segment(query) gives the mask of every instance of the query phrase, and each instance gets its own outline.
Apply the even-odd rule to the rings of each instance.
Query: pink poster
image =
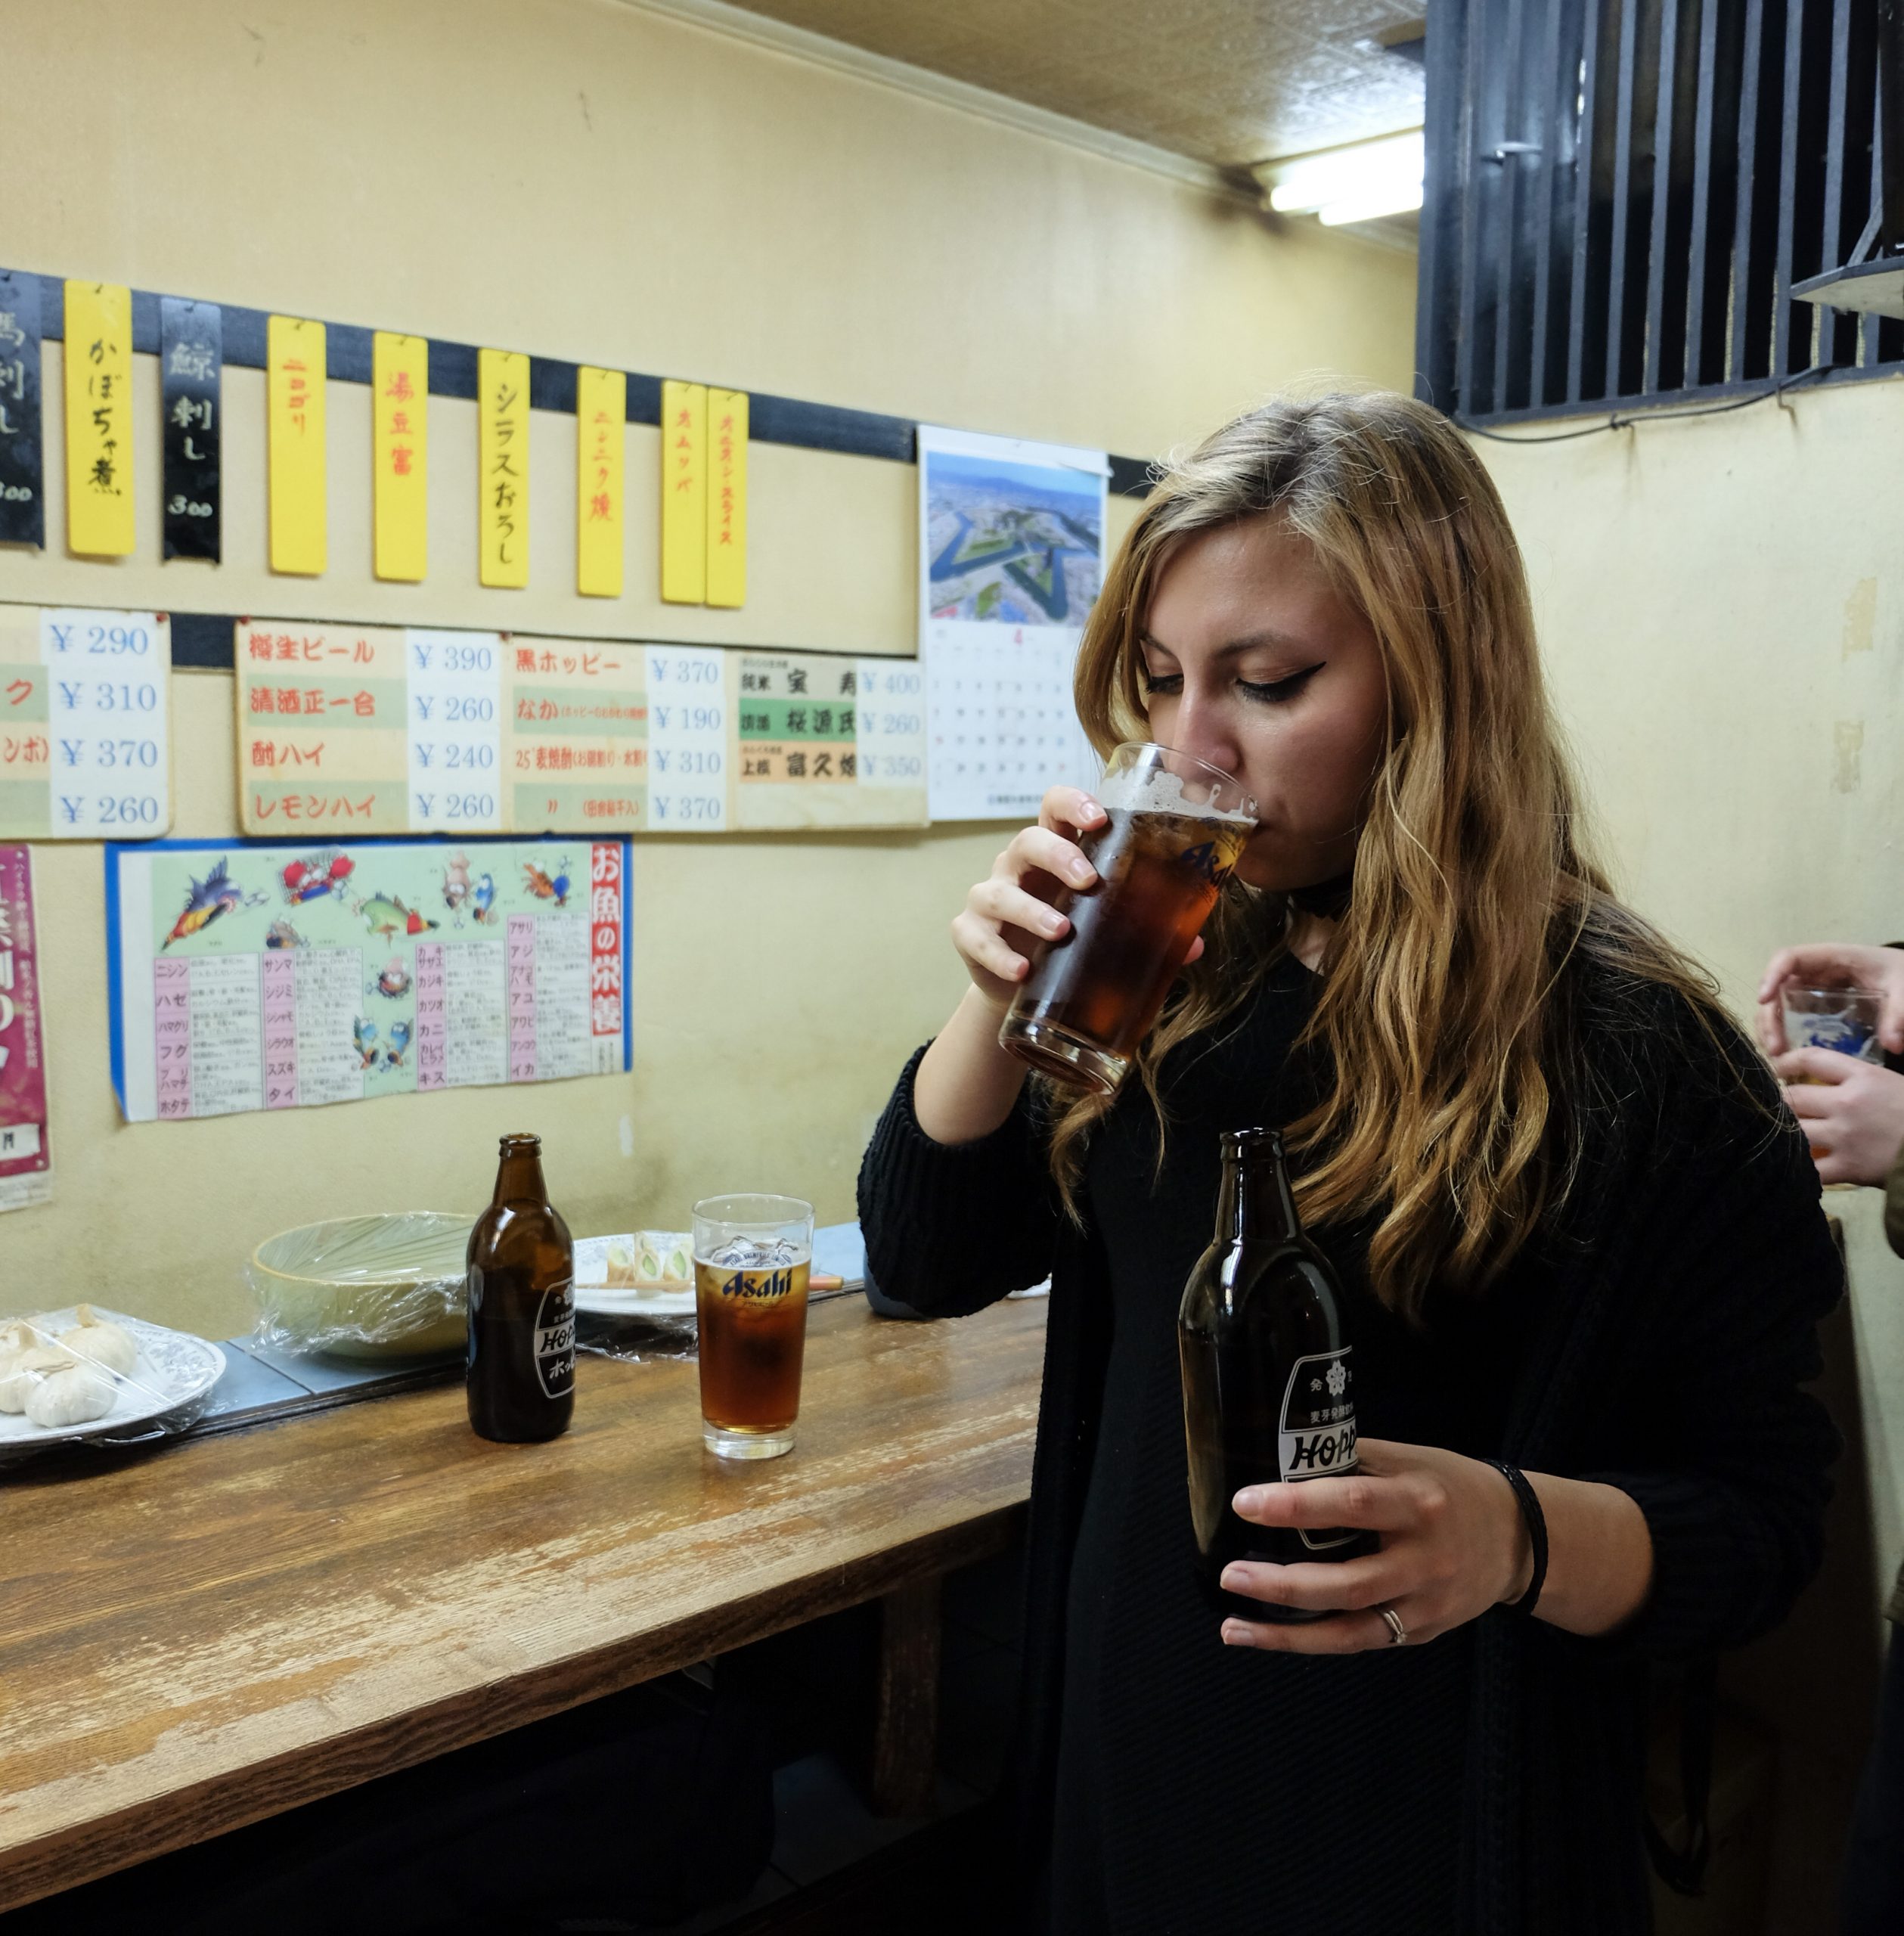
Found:
[[[51,1194],[44,1030],[37,972],[37,948],[29,849],[23,845],[0,845],[0,1211],[48,1201]]]

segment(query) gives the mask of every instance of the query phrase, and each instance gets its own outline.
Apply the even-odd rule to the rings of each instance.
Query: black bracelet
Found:
[[[1484,1461],[1502,1475],[1513,1491],[1530,1540],[1533,1561],[1531,1578],[1527,1590],[1515,1601],[1502,1603],[1506,1612],[1524,1616],[1533,1615],[1545,1583],[1549,1559],[1549,1542],[1544,1513],[1533,1488],[1520,1469],[1499,1460]]]

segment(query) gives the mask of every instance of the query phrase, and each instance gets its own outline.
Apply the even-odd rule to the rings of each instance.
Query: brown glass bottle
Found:
[[[513,1134],[501,1139],[501,1161],[492,1202],[474,1226],[467,1252],[468,1328],[467,1391],[470,1425],[481,1437],[506,1443],[547,1440],[567,1429],[574,1404],[575,1352],[572,1244],[566,1223],[549,1203],[541,1165],[539,1137]]]
[[[1351,1348],[1343,1333],[1341,1288],[1326,1258],[1301,1233],[1279,1133],[1251,1129],[1224,1133],[1215,1238],[1190,1273],[1180,1311],[1179,1335],[1192,1512],[1199,1568],[1207,1588],[1223,1612],[1267,1623],[1302,1622],[1324,1616],[1223,1593],[1216,1584],[1230,1561],[1340,1562],[1376,1550],[1374,1533],[1346,1528],[1265,1528],[1239,1518],[1231,1507],[1234,1494],[1245,1485],[1343,1475],[1357,1467]]]

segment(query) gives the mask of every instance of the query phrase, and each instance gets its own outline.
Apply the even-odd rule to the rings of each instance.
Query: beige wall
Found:
[[[1481,444],[1528,557],[1548,670],[1626,897],[1711,966],[1742,1016],[1773,949],[1795,940],[1904,939],[1904,383],[1888,380],[1800,395],[1732,414],[1519,449]],[[1830,1193],[1847,1240],[1851,1304],[1827,1329],[1827,1395],[1850,1446],[1838,1472],[1825,1575],[1787,1628],[1726,1667],[1730,1693],[1772,1720],[1783,1739],[1778,1852],[1769,1928],[1806,1936],[1828,1922],[1852,1782],[1869,1731],[1880,1606],[1904,1548],[1904,1266],[1884,1244],[1876,1191]]]
[[[1326,366],[1405,386],[1409,379],[1413,263],[1304,225],[1274,236],[1246,209],[1130,167],[606,0],[70,0],[8,17],[6,265],[684,376],[960,425],[1146,454],[1192,437],[1290,376]],[[52,1206],[0,1217],[0,1308],[82,1285],[113,1303],[222,1336],[248,1323],[239,1260],[271,1230],[332,1212],[480,1200],[501,1130],[541,1128],[554,1191],[582,1232],[677,1220],[696,1194],[749,1183],[810,1194],[825,1219],[849,1216],[858,1152],[898,1062],[956,995],[944,923],[997,847],[997,830],[638,845],[634,873],[635,1067],[629,1076],[128,1129],[108,1087],[99,852],[91,847],[39,847],[58,1196]],[[482,592],[473,582],[473,430],[467,405],[433,406],[433,576],[423,588],[377,588],[367,569],[367,392],[333,388],[332,570],[317,582],[273,579],[264,570],[259,377],[228,375],[227,563],[217,570],[156,559],[157,413],[151,362],[140,359],[143,554],[122,565],[65,558],[0,548],[0,597],[910,650],[915,476],[907,467],[756,448],[752,602],[729,622],[654,603],[650,432],[631,431],[630,595],[609,607],[571,596],[572,419],[536,417],[534,577],[528,593]],[[230,679],[186,673],[175,680],[178,834],[234,832]]]

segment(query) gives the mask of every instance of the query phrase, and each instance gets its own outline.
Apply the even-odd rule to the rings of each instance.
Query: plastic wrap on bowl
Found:
[[[259,1313],[253,1339],[260,1346],[299,1353],[324,1352],[358,1358],[426,1354],[461,1348],[466,1331],[466,1255],[474,1218],[455,1213],[415,1212],[334,1219],[285,1231],[260,1243],[244,1270]]]

